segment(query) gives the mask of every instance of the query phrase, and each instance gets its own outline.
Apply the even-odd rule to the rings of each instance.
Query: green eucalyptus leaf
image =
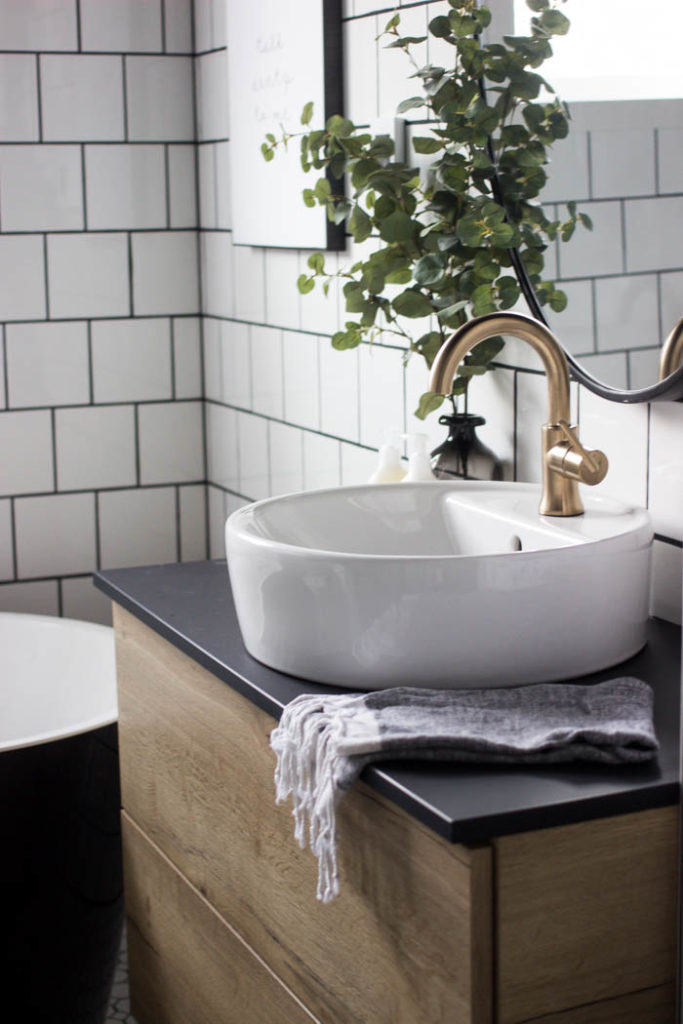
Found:
[[[499,353],[504,348],[505,341],[499,336],[486,339],[481,342],[470,352],[466,358],[467,365],[472,366],[487,366]]]
[[[546,9],[542,11],[538,20],[544,29],[551,35],[565,35],[569,31],[570,23],[568,18],[557,9]]]
[[[422,286],[427,286],[432,285],[441,280],[444,275],[448,261],[442,256],[435,254],[428,254],[420,259],[415,265],[414,272],[415,282]]]
[[[357,328],[336,332],[331,339],[332,347],[338,350],[345,350],[354,348],[360,345],[362,337],[360,332]]]
[[[460,14],[455,11],[451,11],[448,18],[449,24],[453,35],[458,39],[472,35],[478,31],[479,27],[477,19],[473,16]]]
[[[304,189],[302,194],[304,203],[307,207],[314,207],[316,204],[316,199],[313,190],[309,188],[310,189]]]
[[[372,229],[372,219],[364,212],[360,206],[355,205],[349,218],[348,223],[348,230],[352,235],[355,242],[363,242],[371,235]]]
[[[461,322],[460,315],[466,308],[468,304],[467,300],[460,300],[455,303],[437,312],[437,318],[443,323],[449,326],[459,326]]]
[[[549,0],[526,0],[526,4],[532,11],[536,12],[540,12],[549,7]]]
[[[427,363],[428,368],[431,368],[434,359],[444,340],[440,332],[436,331],[432,331],[424,335],[414,343],[415,350],[421,354]]]
[[[431,413],[440,408],[443,403],[445,396],[430,392],[426,392],[421,395],[416,409],[414,415],[419,419],[423,420]]]
[[[268,162],[272,161],[274,158],[274,150],[265,141],[261,146],[261,152],[265,160]]]
[[[297,285],[298,289],[301,294],[306,294],[312,291],[315,286],[315,282],[313,277],[310,277],[305,274],[300,274],[297,280]]]
[[[322,252],[314,252],[309,255],[307,262],[308,266],[317,273],[324,273],[324,256]]]
[[[584,226],[589,230],[593,231],[593,221],[588,215],[584,213],[579,213],[578,218]]]
[[[429,315],[434,311],[431,303],[427,297],[420,291],[413,289],[407,289],[397,295],[392,301],[392,306],[397,314],[410,318],[420,318]]]
[[[425,98],[421,96],[416,96],[407,99],[401,102],[396,109],[397,114],[403,113],[411,109],[425,106],[426,102]]]
[[[422,154],[431,154],[439,151],[443,149],[444,145],[444,141],[431,137],[413,137],[412,144],[415,152]]]
[[[451,34],[451,28],[448,16],[441,15],[432,19],[429,23],[428,27],[431,34],[438,38],[448,38]]]
[[[353,123],[348,119],[339,115],[333,115],[326,121],[326,127],[327,131],[330,135],[342,138],[351,135],[354,129]]]
[[[304,105],[301,116],[300,121],[302,125],[308,125],[312,119],[314,107],[314,104],[311,100]]]
[[[561,312],[566,308],[568,300],[566,293],[558,289],[554,289],[549,299],[549,303],[552,310],[557,313]]]
[[[406,241],[413,237],[415,230],[415,226],[411,218],[403,211],[399,209],[395,209],[387,217],[380,221],[379,226],[379,233],[381,238],[385,241],[389,242]]]
[[[416,45],[426,41],[427,36],[406,36],[404,37],[399,37],[384,47],[387,48],[406,48],[412,45]]]
[[[385,280],[387,284],[394,284],[401,285],[409,283],[412,279],[412,273],[410,269],[402,269],[388,273]]]

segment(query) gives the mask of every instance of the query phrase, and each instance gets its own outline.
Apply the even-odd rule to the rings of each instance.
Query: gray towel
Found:
[[[581,760],[613,765],[651,760],[658,748],[652,721],[653,696],[649,685],[635,678],[623,678],[592,685],[551,683],[482,690],[429,690],[414,688],[394,688],[360,694],[299,696],[285,708],[279,726],[271,733],[271,745],[276,754],[276,799],[279,804],[292,794],[295,835],[302,849],[306,844],[307,823],[309,845],[319,861],[318,899],[327,903],[340,892],[336,853],[335,807],[340,795],[354,783],[365,766],[372,761],[403,759],[490,763],[545,764]]]

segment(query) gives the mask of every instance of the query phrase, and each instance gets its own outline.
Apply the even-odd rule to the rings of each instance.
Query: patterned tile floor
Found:
[[[127,949],[124,935],[124,940],[120,950],[112,989],[111,1000],[105,1024],[136,1024],[135,1018],[130,1013],[128,976]]]

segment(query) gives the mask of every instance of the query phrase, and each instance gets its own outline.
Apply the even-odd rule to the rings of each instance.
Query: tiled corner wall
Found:
[[[579,228],[569,244],[556,243],[554,256],[557,277],[570,298],[568,310],[553,321],[565,344],[591,373],[615,387],[643,388],[657,379],[660,346],[683,311],[683,247],[680,243],[680,226],[683,221],[683,100],[572,104],[572,129],[568,139],[557,144],[544,199],[560,219],[567,215],[563,204],[574,199],[595,224],[592,232]]]
[[[248,500],[297,489],[365,481],[375,465],[375,450],[386,428],[427,431],[434,445],[444,434],[434,415],[423,425],[412,416],[419,395],[427,388],[427,370],[415,357],[404,367],[401,349],[389,344],[364,345],[350,352],[334,353],[328,340],[344,317],[339,293],[298,295],[295,278],[305,269],[308,252],[233,246],[230,233],[229,138],[226,79],[229,51],[222,0],[197,0],[196,23],[200,221],[210,552],[215,558],[223,556],[223,524],[226,513]],[[650,507],[656,530],[653,611],[680,622],[683,514],[683,403],[625,406],[602,401],[574,385],[573,402],[585,442],[605,449],[613,465],[601,491]],[[598,358],[618,348],[613,337],[595,336],[594,303],[619,303],[634,282],[622,280],[630,271],[660,275],[660,303],[655,311],[625,313],[623,372],[636,374],[635,352],[650,346],[635,343],[634,318],[649,328],[683,314],[683,286],[672,265],[624,265],[624,225],[633,221],[632,186],[619,195],[619,176],[628,173],[621,159],[610,177],[597,140],[591,145],[587,132],[580,133],[569,156],[585,163],[584,195],[597,219],[616,215],[618,224],[615,263],[604,267],[589,241],[579,238],[566,247],[556,271],[567,284],[572,306],[556,321],[574,349]],[[505,460],[508,478],[538,481],[540,461],[539,425],[545,420],[545,382],[532,356],[516,343],[505,349],[502,366],[473,385],[471,405],[488,418],[481,437]],[[402,53],[383,49],[376,39],[390,14],[375,0],[346,0],[344,14],[346,114],[360,125],[394,112],[397,103],[411,93]],[[428,20],[445,7],[443,1],[406,4],[401,27],[408,35],[423,35]],[[677,173],[659,139],[654,191],[672,192]],[[325,257],[329,266],[351,264],[356,253],[350,240],[345,253]],[[425,59],[438,59],[438,39],[423,45]],[[672,154],[680,140],[672,135],[665,142]],[[559,191],[550,200],[565,198]]]
[[[205,477],[199,304],[192,0],[0,0],[0,558],[0,608],[106,620],[109,605],[90,584],[94,568],[206,557]]]
[[[375,451],[386,427],[427,431],[434,445],[443,437],[435,416],[424,425],[411,415],[428,376],[417,357],[404,366],[402,349],[385,343],[336,354],[328,341],[344,316],[339,294],[299,296],[295,284],[309,253],[232,246],[224,0],[0,0],[0,608],[105,618],[107,607],[89,582],[93,568],[223,555],[224,515],[247,500],[290,490],[364,481],[375,465]],[[650,507],[656,526],[654,611],[678,619],[683,531],[682,405],[624,406],[605,403],[574,387],[573,398],[585,441],[605,448],[613,465],[602,490]],[[680,274],[675,263],[632,267],[623,242],[635,203],[653,198],[617,182],[625,161],[601,165],[600,144],[579,126],[565,161],[571,181],[585,183],[578,198],[617,214],[620,251],[614,266],[594,266],[595,251],[574,252],[575,274],[565,259],[586,240],[573,241],[554,265],[573,301],[556,325],[571,348],[598,359],[615,357],[617,344],[594,331],[596,305],[623,297],[625,276],[656,275],[660,284],[657,309],[629,306],[620,372],[637,384],[637,359],[651,360],[633,325],[661,330],[679,314]],[[496,371],[475,382],[471,403],[488,418],[482,437],[505,461],[508,478],[537,480],[545,384],[532,357],[515,344]],[[403,54],[382,49],[376,38],[389,14],[372,0],[346,0],[344,18],[346,113],[361,125],[392,111],[408,89]],[[676,157],[681,137],[665,125],[652,143],[655,194],[678,203]],[[403,27],[417,36],[444,4],[424,1],[405,5]],[[351,262],[356,254],[350,242],[345,253],[326,257],[331,267]],[[552,202],[571,194],[554,173]],[[439,40],[430,40],[423,57],[437,59]],[[617,178],[605,182],[605,166],[614,166]]]

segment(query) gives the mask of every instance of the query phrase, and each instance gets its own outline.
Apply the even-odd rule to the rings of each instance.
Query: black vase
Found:
[[[450,479],[454,478],[498,481],[503,479],[503,463],[491,450],[482,443],[476,433],[476,428],[486,422],[484,418],[467,412],[439,416],[439,423],[449,428],[447,439],[431,452],[432,468],[436,477],[440,479]]]

